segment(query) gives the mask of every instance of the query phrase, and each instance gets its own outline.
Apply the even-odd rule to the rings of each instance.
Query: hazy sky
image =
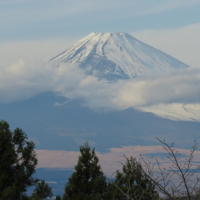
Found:
[[[93,31],[100,32],[126,32],[132,34],[137,38],[175,57],[193,67],[198,67],[199,59],[198,53],[200,50],[200,41],[199,37],[200,33],[200,0],[150,0],[128,0],[124,1],[120,0],[103,0],[99,1],[95,0],[72,0],[74,1],[65,0],[0,0],[0,53],[2,56],[0,65],[12,63],[19,59],[41,59],[45,61],[59,53],[71,45],[76,41],[84,37]]]
[[[84,0],[86,1],[78,0],[26,0],[0,0],[0,24],[1,28],[0,37],[1,41],[31,40],[38,39],[57,38],[64,37],[64,38],[73,36],[82,37],[94,31],[99,32],[130,32],[141,31],[145,29],[175,29],[194,24],[199,23],[200,19],[200,1],[198,0],[150,0],[124,0],[126,1],[118,0]]]

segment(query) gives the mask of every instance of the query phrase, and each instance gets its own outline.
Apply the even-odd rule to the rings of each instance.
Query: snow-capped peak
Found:
[[[154,48],[138,40],[132,36],[126,33],[121,32],[117,33],[114,32],[102,33],[93,32],[84,38],[77,42],[65,51],[60,54],[52,59],[51,60],[52,64],[58,65],[63,62],[77,64],[84,69],[87,74],[94,75],[101,79],[101,78],[105,78],[109,80],[124,79],[132,78],[143,75],[148,74],[153,74],[163,72],[167,72],[174,69],[185,69],[189,67],[189,66],[166,54],[161,51]]]

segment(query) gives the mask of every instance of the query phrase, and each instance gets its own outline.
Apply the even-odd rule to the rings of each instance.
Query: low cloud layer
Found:
[[[60,91],[66,86],[69,90],[76,87],[80,80],[84,79],[84,74],[81,70],[76,67],[69,65],[65,67],[55,68],[50,65],[39,62],[28,62],[21,59],[12,64],[12,65],[0,68],[0,103],[4,103],[17,101],[24,100],[43,92],[48,91]]]
[[[162,103],[181,103],[185,104],[190,103],[199,103],[200,99],[200,70],[195,70],[175,71],[167,74],[153,77],[149,77],[137,79],[128,82],[118,90],[117,96],[113,98],[113,102],[121,107],[132,107],[152,105]]]
[[[111,110],[115,109],[120,110],[131,107],[145,111],[144,107],[150,107],[161,104],[166,105],[174,103],[186,105],[189,104],[194,105],[192,104],[200,105],[200,69],[180,70],[149,77],[144,77],[128,80],[120,80],[115,83],[109,83],[105,80],[98,81],[94,76],[86,76],[82,70],[77,65],[63,64],[58,68],[50,65],[37,62],[27,62],[23,60],[18,60],[18,61],[9,66],[3,67],[0,68],[0,102],[3,103],[24,100],[43,92],[48,91],[52,91],[57,95],[65,96],[68,99],[66,103],[70,100],[77,99],[81,99],[84,101],[84,105],[96,110]],[[62,105],[55,102],[55,106],[62,106]]]
[[[167,158],[168,154],[162,146],[126,146],[128,147],[116,148],[111,148],[108,153],[104,153],[96,152],[103,170],[106,175],[110,176],[117,170],[122,170],[122,165],[125,161],[124,154],[127,157],[132,157],[140,159],[141,153],[147,162],[156,162],[155,158],[157,158],[160,163],[160,166],[169,169],[170,165],[169,159]],[[36,150],[38,161],[37,168],[49,168],[70,169],[74,169],[74,167],[78,161],[78,157],[80,156],[80,152],[74,151],[65,151],[43,150]],[[182,155],[180,161],[185,161],[188,157],[190,153],[190,150],[182,149],[175,149]],[[195,152],[193,167],[199,165],[200,151]]]

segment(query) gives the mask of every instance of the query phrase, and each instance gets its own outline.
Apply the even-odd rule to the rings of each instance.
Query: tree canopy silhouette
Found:
[[[16,128],[13,133],[9,128],[9,124],[5,121],[1,120],[0,123],[0,200],[8,199],[9,200],[16,200],[20,199],[23,194],[28,189],[26,188],[33,185],[38,181],[32,176],[35,172],[35,169],[37,162],[36,154],[34,150],[35,145],[32,141],[28,141],[28,139],[25,133],[22,129]]]
[[[80,146],[80,150],[81,154],[78,161],[77,165],[75,166],[75,170],[65,187],[65,192],[63,196],[63,200],[82,200],[101,199],[99,198],[104,199],[105,193],[106,195],[107,185],[106,177],[103,173],[100,165],[98,164],[99,160],[95,153],[95,149],[91,150],[87,141],[84,146]]]

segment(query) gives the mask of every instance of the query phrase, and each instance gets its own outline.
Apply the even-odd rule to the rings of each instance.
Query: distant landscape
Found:
[[[192,139],[196,139],[200,129],[198,104],[193,104],[194,109],[186,110],[187,104],[182,104],[184,112],[175,104],[170,108],[170,104],[166,104],[167,108],[164,115],[154,114],[155,110],[161,110],[159,106],[152,103],[154,110],[149,112],[147,106],[137,106],[140,103],[134,95],[134,90],[131,97],[136,106],[134,107],[126,108],[128,103],[126,99],[119,99],[120,88],[130,87],[129,84],[136,85],[140,82],[143,82],[153,75],[145,75],[146,70],[140,72],[140,67],[135,69],[130,67],[134,64],[128,64],[132,74],[128,74],[128,70],[125,66],[116,72],[112,69],[116,69],[121,65],[118,63],[113,63],[113,68],[107,67],[106,54],[101,56],[103,59],[96,59],[98,54],[97,50],[103,48],[100,53],[105,52],[109,55],[118,50],[110,49],[111,41],[119,48],[126,49],[127,44],[118,44],[119,39],[117,34],[103,34],[93,33],[73,46],[81,45],[77,51],[68,50],[51,61],[56,70],[66,70],[66,78],[76,73],[77,79],[72,88],[74,89],[63,88],[59,90],[44,92],[26,100],[0,104],[2,114],[2,118],[10,123],[12,130],[16,127],[22,127],[24,131],[28,134],[29,140],[35,141],[39,161],[36,172],[36,175],[41,177],[49,182],[54,189],[54,193],[61,195],[67,180],[73,171],[73,168],[76,163],[79,146],[88,141],[91,146],[95,147],[96,151],[102,154],[110,152],[114,148],[118,148],[122,153],[124,148],[130,146],[146,146],[145,154],[154,155],[153,151],[147,148],[153,146],[156,153],[156,147],[161,144],[155,138],[165,139],[171,142],[175,142],[176,147],[187,149],[191,148]],[[176,68],[180,68],[182,74],[186,73],[182,70],[188,70],[189,66],[185,65],[177,60],[155,49],[155,53],[154,57],[164,56],[168,59],[162,63],[160,58],[157,69],[151,70],[151,66],[144,65],[150,73],[155,74],[155,80],[161,81],[167,78],[163,74],[164,70],[172,72],[164,72],[170,77],[179,76]],[[152,58],[153,63],[151,47],[141,43],[139,46],[144,45],[146,57],[142,55],[142,50],[133,49],[126,52],[137,52],[137,56],[147,59]],[[63,159],[63,155],[59,157],[59,152],[63,151],[75,152],[66,163]],[[113,92],[113,100],[110,99],[109,92],[116,86],[118,91]],[[96,37],[108,38],[104,44],[100,41],[96,40]],[[95,93],[95,88],[91,84],[95,85],[104,93]],[[133,53],[126,56],[133,56],[132,61],[141,63],[141,60],[137,61]],[[53,150],[58,152],[56,155],[57,160],[53,161]],[[112,163],[119,167],[117,160],[121,161],[119,156]],[[150,106],[152,99],[151,94],[146,100]],[[106,162],[104,165],[104,172],[109,175],[111,172],[107,171]],[[78,60],[81,63],[79,72],[79,64],[74,63],[75,67],[70,64]],[[121,35],[128,38],[139,43],[135,39],[128,35]],[[92,47],[81,47],[82,44],[92,44]],[[134,155],[134,148],[125,154]],[[84,57],[82,62],[80,58],[73,58],[73,55]],[[88,96],[82,95],[81,89],[87,93],[88,90]],[[65,54],[69,55],[70,60],[63,58]],[[145,84],[142,93],[150,86]],[[137,91],[133,88],[141,98],[144,98],[141,93]],[[170,63],[172,67],[166,68],[166,62]],[[45,153],[41,158],[40,153],[44,149]],[[159,93],[159,83],[153,89],[157,88]],[[159,70],[163,67],[162,74]],[[104,106],[99,102],[104,101]],[[89,66],[95,66],[94,70]],[[119,104],[114,102],[121,100]],[[173,66],[175,66],[175,70],[173,73]],[[124,97],[129,94],[125,92]],[[100,48],[96,44],[102,45]],[[133,43],[131,48],[135,48]],[[85,50],[89,48],[91,52]],[[136,72],[144,73],[144,75],[140,74]],[[164,78],[159,80],[159,76]],[[183,136],[185,140],[180,140]],[[84,79],[79,80],[80,76]],[[94,36],[95,42],[92,41]],[[71,82],[67,79],[67,83]],[[179,83],[175,83],[179,87]],[[52,158],[47,160],[49,156]],[[70,66],[66,65],[68,62]],[[18,116],[20,112],[20,119]]]
[[[33,182],[38,178],[45,181],[52,189],[53,195],[49,194],[51,199],[79,199],[79,196],[69,197],[67,193],[76,181],[75,176],[69,180],[76,171],[78,160],[86,155],[80,152],[80,148],[84,148],[92,154],[93,147],[96,153],[93,159],[87,160],[96,171],[105,187],[102,193],[103,197],[89,195],[88,199],[116,199],[117,181],[120,176],[124,176],[123,181],[127,180],[128,172],[123,171],[123,166],[127,167],[131,163],[135,174],[139,173],[139,179],[132,183],[131,192],[140,185],[138,180],[143,180],[145,187],[141,187],[145,194],[142,200],[146,200],[149,194],[155,200],[162,199],[161,193],[168,199],[175,199],[171,193],[163,193],[145,170],[145,161],[152,163],[159,168],[157,164],[166,169],[165,173],[173,173],[171,185],[175,188],[178,183],[177,175],[170,167],[170,161],[167,157],[174,154],[170,151],[174,148],[181,153],[178,170],[183,170],[182,177],[186,174],[193,174],[194,180],[199,174],[200,151],[197,147],[200,137],[200,60],[199,56],[200,48],[200,16],[199,12],[200,2],[194,0],[188,1],[170,0],[158,1],[132,1],[122,2],[118,0],[103,1],[79,0],[74,2],[64,1],[50,1],[3,0],[0,4],[1,29],[0,34],[0,121],[0,151],[0,162],[8,164],[10,160],[3,156],[14,153],[17,144],[12,143],[16,138],[6,136],[6,121],[10,126],[10,132],[18,128],[28,137],[26,144],[31,144],[36,154],[32,159],[38,159],[32,179],[24,190],[22,186],[19,192],[6,177],[12,174],[17,163],[12,164],[10,171],[0,163],[0,188],[8,184],[4,191],[0,191],[0,200],[13,199],[22,200],[21,193],[26,194],[24,198],[39,200],[49,198],[37,196],[34,189],[44,182]],[[187,169],[187,165],[181,165],[189,156],[194,144],[194,157],[191,161],[193,167]],[[184,190],[175,194],[180,195],[182,199],[188,197],[188,191],[193,189]],[[95,156],[98,157],[102,172],[96,169]],[[196,189],[190,199],[198,197],[200,189]],[[124,199],[137,199],[120,193]],[[2,153],[7,142],[11,142],[6,147],[9,153]],[[127,189],[125,182],[118,189],[124,187],[123,192]],[[116,170],[121,170],[117,176],[112,177]],[[174,142],[173,147],[166,146]],[[137,198],[141,193],[134,193]],[[169,150],[169,155],[163,145]],[[68,189],[64,188],[68,182]],[[195,187],[200,188],[199,183]],[[191,170],[196,167],[196,171]]]

